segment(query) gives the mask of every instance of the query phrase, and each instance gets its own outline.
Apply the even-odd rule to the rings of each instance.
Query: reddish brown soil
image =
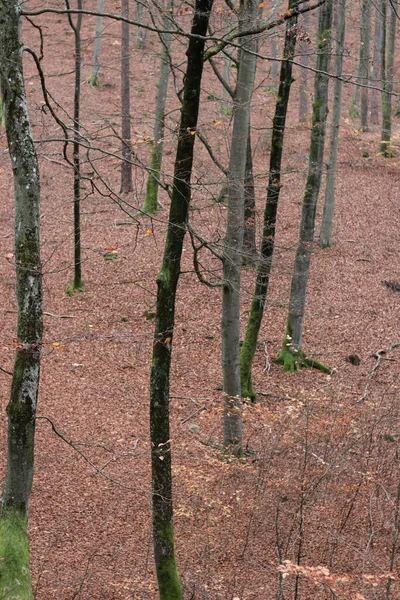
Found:
[[[399,280],[399,158],[387,160],[377,155],[379,132],[359,133],[347,114],[352,88],[346,88],[338,174],[333,248],[324,252],[315,246],[309,283],[304,338],[306,352],[336,369],[331,377],[310,369],[296,375],[284,374],[277,364],[265,372],[266,356],[276,357],[283,335],[307,159],[309,127],[298,127],[297,89],[295,85],[285,148],[285,166],[271,288],[255,364],[254,378],[257,389],[267,394],[256,407],[244,408],[244,461],[225,460],[218,449],[222,431],[220,344],[220,291],[202,286],[193,274],[191,244],[187,238],[178,296],[171,382],[171,404],[176,546],[185,599],[208,600],[294,598],[296,583],[301,600],[333,598],[327,587],[335,589],[338,598],[384,598],[393,548],[397,557],[399,461],[399,347],[386,354],[378,364],[372,353],[399,341],[400,294],[383,287],[382,280]],[[152,553],[148,404],[153,325],[143,314],[153,308],[166,226],[168,197],[160,194],[165,208],[154,221],[131,219],[112,199],[90,193],[90,183],[83,182],[82,224],[84,293],[65,295],[72,278],[72,173],[61,162],[59,142],[38,145],[42,185],[42,233],[46,316],[39,410],[76,449],[55,435],[45,419],[37,422],[36,468],[29,523],[34,588],[36,600],[153,600],[157,595]],[[93,137],[92,144],[118,153],[120,145],[109,125],[119,128],[119,25],[107,25],[102,57],[102,87],[92,90],[86,84],[90,69],[95,18],[84,19],[84,59],[82,85],[82,124]],[[1,130],[0,282],[2,299],[0,366],[12,371],[16,320],[12,258],[13,190],[5,133]],[[68,113],[72,112],[74,55],[72,35],[65,17],[45,15],[34,20],[44,26],[45,56],[43,64],[49,90]],[[146,33],[145,49],[132,49],[132,117],[137,156],[146,163],[149,151],[142,140],[151,134],[158,61],[156,36]],[[223,234],[226,208],[211,201],[223,179],[197,140],[191,223],[212,240]],[[275,97],[265,92],[269,74],[267,62],[259,67],[253,122],[259,235],[268,165],[267,143]],[[207,67],[200,124],[225,164],[230,121],[206,95],[221,92]],[[61,130],[44,110],[38,77],[28,56],[26,71],[34,138],[61,138]],[[166,133],[164,171],[171,175],[179,114],[171,83],[168,128]],[[6,459],[6,407],[11,377],[0,372],[2,426],[0,444],[3,473]],[[105,157],[95,165],[112,188],[118,192],[120,161]],[[133,215],[143,199],[146,175],[139,167],[134,172],[135,191],[123,206]],[[243,331],[254,283],[254,269],[246,268],[243,275]],[[298,562],[306,568],[297,579],[292,573],[279,580],[278,563],[285,560]],[[38,49],[38,34],[25,22],[24,41]],[[399,570],[394,564],[391,598],[400,598]],[[104,260],[109,246],[117,248],[116,260]],[[345,359],[355,352],[362,362],[355,367]],[[222,273],[216,260],[204,257],[206,264]],[[176,56],[183,51],[178,41],[173,48]],[[110,2],[106,10],[117,11],[117,4]],[[61,107],[56,114],[69,121]],[[394,145],[399,138],[394,125]]]

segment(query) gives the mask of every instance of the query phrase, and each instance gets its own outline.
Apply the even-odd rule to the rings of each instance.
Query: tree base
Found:
[[[74,283],[69,286],[66,291],[67,295],[71,297],[73,296],[75,291],[84,292],[84,285],[82,281],[80,284],[76,284]]]
[[[322,363],[313,359],[307,357],[303,350],[294,351],[288,348],[282,348],[276,359],[272,361],[278,364],[283,364],[283,372],[299,372],[302,367],[309,368],[314,368],[328,374],[332,373],[331,369]]]
[[[100,87],[100,80],[98,75],[91,74],[88,80],[88,85],[92,87]]]
[[[27,524],[26,517],[20,513],[17,509],[9,508],[4,508],[0,518],[0,554],[1,558],[0,571],[0,597],[10,600],[33,600],[33,597],[30,572],[29,551],[29,546],[27,532]]]

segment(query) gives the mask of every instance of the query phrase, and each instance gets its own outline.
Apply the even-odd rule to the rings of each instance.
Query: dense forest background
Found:
[[[237,106],[216,76],[214,67],[236,85],[239,40],[204,66],[197,126],[187,133],[195,140],[190,207],[177,292],[173,338],[161,341],[172,357],[168,399],[171,427],[167,461],[171,458],[176,560],[185,600],[394,599],[400,596],[398,560],[400,491],[399,446],[399,359],[400,347],[399,196],[398,43],[392,64],[382,77],[381,63],[382,35],[376,32],[376,19],[386,5],[389,37],[390,14],[397,4],[370,1],[369,55],[360,56],[360,27],[365,3],[347,0],[342,111],[340,120],[332,246],[322,249],[317,242],[323,211],[335,78],[330,78],[325,151],[304,317],[303,345],[308,357],[328,367],[327,373],[313,367],[287,373],[275,361],[287,333],[288,308],[310,150],[316,57],[322,46],[317,32],[320,7],[299,16],[279,184],[280,194],[268,293],[252,371],[257,402],[239,399],[243,433],[239,453],[226,447],[226,390],[221,367],[222,287],[205,285],[224,283],[223,253],[232,184],[229,190],[231,138]],[[89,85],[96,34],[96,2],[89,0],[70,8],[84,7],[77,49],[78,14],[64,14],[70,4],[29,0],[23,3],[21,41],[39,56],[24,52],[24,78],[41,184],[40,216],[44,322],[39,396],[36,419],[35,468],[28,522],[33,593],[36,600],[156,599],[158,588],[153,551],[151,454],[149,419],[150,378],[157,312],[157,281],[162,263],[171,202],[188,45],[193,13],[192,3],[105,2],[100,10],[116,16],[129,9],[128,55],[120,54],[124,39],[120,20],[103,17],[98,85]],[[240,341],[244,339],[260,257],[273,125],[287,22],[287,4],[263,2],[256,6],[264,22],[278,22],[251,39],[258,57],[250,119],[255,209],[247,223],[255,234],[255,249],[240,248]],[[0,129],[0,284],[2,299],[0,357],[1,414],[0,443],[1,473],[5,476],[7,456],[7,414],[15,352],[22,348],[16,332],[17,303],[15,295],[14,194],[9,147],[4,127]],[[218,0],[212,8],[205,50],[212,48],[237,25],[237,9]],[[166,44],[169,75],[163,136],[154,142],[155,107],[162,49]],[[143,212],[153,150],[158,141],[163,150],[157,213]],[[382,94],[393,77],[390,143],[382,133]],[[81,281],[76,282],[76,230],[73,222],[79,194]],[[330,73],[334,73],[337,4],[335,0]],[[157,30],[172,31],[164,15],[173,15],[175,34],[161,40]],[[367,122],[360,122],[364,90],[368,89]],[[0,541],[0,582],[7,561]],[[120,108],[124,89],[130,91],[130,105]],[[80,83],[80,112],[76,114],[76,81]],[[128,107],[129,133],[120,131]],[[19,598],[17,584],[4,597]],[[367,74],[360,69],[360,59],[368,62]],[[132,171],[123,175],[123,158]],[[120,87],[123,72],[130,84]],[[81,57],[77,78],[77,51]]]

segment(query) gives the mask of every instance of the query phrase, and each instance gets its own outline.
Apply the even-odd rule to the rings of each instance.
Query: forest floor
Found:
[[[285,323],[307,161],[310,126],[298,126],[297,82],[293,90],[285,149],[283,181],[271,285],[254,368],[255,387],[262,393],[260,404],[243,408],[245,457],[240,461],[225,458],[219,449],[222,435],[222,406],[220,348],[221,292],[201,285],[193,272],[191,243],[187,237],[178,294],[171,380],[171,406],[176,550],[186,600],[322,599],[383,598],[392,572],[391,598],[400,598],[400,571],[396,562],[400,493],[399,445],[400,441],[400,346],[380,356],[374,353],[400,341],[400,294],[383,285],[384,280],[400,282],[400,151],[390,160],[377,155],[380,137],[378,127],[361,134],[347,111],[353,89],[346,86],[340,142],[333,247],[325,251],[314,245],[304,328],[304,350],[333,369],[332,376],[306,369],[297,374],[285,374],[272,360],[280,349]],[[29,520],[33,580],[36,600],[153,600],[158,598],[152,554],[149,431],[149,379],[154,324],[144,313],[154,310],[157,275],[162,255],[169,197],[162,191],[163,208],[155,219],[133,217],[143,198],[147,173],[134,169],[134,193],[117,202],[92,192],[89,179],[82,182],[83,293],[65,294],[72,280],[73,231],[72,172],[62,164],[59,141],[38,144],[42,186],[42,248],[45,300],[45,333],[38,414],[51,420],[60,435],[56,435],[45,418],[37,421],[36,465]],[[95,18],[86,17],[83,29],[82,125],[93,145],[118,153],[120,146],[111,129],[119,127],[119,24],[107,24],[103,46],[101,88],[88,87]],[[0,131],[0,290],[2,301],[0,325],[0,367],[12,371],[16,330],[13,252],[13,188],[5,131]],[[44,26],[44,70],[49,89],[62,107],[56,114],[67,121],[72,112],[74,58],[72,33],[64,16],[44,15],[34,21]],[[157,39],[146,33],[145,48],[138,49],[132,36],[132,118],[136,157],[147,162],[158,66]],[[224,180],[197,139],[191,222],[205,237],[222,240],[226,207],[212,200]],[[274,105],[268,65],[260,65],[254,101],[253,138],[257,201],[257,235],[259,240],[268,166],[268,137]],[[219,86],[206,68],[200,124],[221,160],[226,163],[230,117],[222,102],[207,98]],[[34,139],[60,139],[62,132],[44,108],[39,79],[28,56],[25,60]],[[171,174],[179,113],[171,82],[163,171]],[[0,371],[0,466],[4,473],[6,454],[6,412],[11,377]],[[120,159],[103,157],[94,149],[92,155],[107,185],[119,190]],[[242,322],[244,332],[256,273],[251,266],[243,271]],[[32,47],[39,47],[38,32],[25,22],[23,32]],[[216,260],[206,256],[203,261],[219,275],[222,271]],[[400,143],[399,124],[395,120],[393,146]],[[358,366],[348,361],[353,353],[361,359]],[[318,210],[318,231],[322,210],[323,192]],[[92,167],[84,163],[83,172],[88,175]]]

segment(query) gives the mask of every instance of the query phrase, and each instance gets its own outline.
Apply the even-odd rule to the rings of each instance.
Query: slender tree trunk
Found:
[[[330,142],[325,193],[325,199],[319,241],[320,247],[325,248],[332,246],[332,229],[334,209],[336,172],[339,132],[342,102],[342,82],[341,77],[342,73],[345,33],[345,22],[346,0],[337,0],[335,5],[336,17],[335,71],[334,91]]]
[[[380,52],[381,44],[382,24],[382,20],[380,3],[378,2],[375,8],[375,18],[374,41],[373,61],[370,66],[370,80],[375,87],[380,84]],[[377,125],[379,124],[379,103],[377,90],[370,90],[370,120],[372,124]]]
[[[256,56],[246,51],[255,49],[256,39],[246,39],[241,49],[237,83],[234,100],[234,117],[227,190],[228,194],[228,204],[227,227],[224,245],[223,262],[224,281],[222,303],[222,355],[223,387],[225,399],[224,428],[224,448],[237,454],[241,453],[242,431],[240,369],[240,287],[244,218],[244,188],[251,99],[253,90],[256,65]],[[242,0],[239,18],[239,28],[248,28],[256,21],[259,3],[254,0]]]
[[[243,258],[244,262],[251,262],[254,260],[256,253],[256,237],[255,239],[256,225],[255,221],[256,217],[255,194],[251,140],[251,127],[249,121],[248,139],[247,144],[245,173],[244,194],[244,223],[243,246]]]
[[[146,194],[145,200],[142,209],[143,212],[149,214],[156,214],[158,209],[158,190],[161,173],[162,156],[165,121],[165,110],[170,70],[170,57],[171,35],[167,34],[160,34],[161,46],[160,65],[159,80],[157,90],[155,114],[155,120],[152,151],[151,155],[150,170],[147,181]],[[165,11],[163,19],[163,29],[170,29],[169,11]],[[168,10],[172,12],[173,4],[172,0],[168,1]]]
[[[295,259],[291,288],[287,325],[282,348],[277,360],[283,363],[283,369],[292,371],[299,369],[301,364],[315,366],[326,371],[331,371],[316,361],[307,359],[302,349],[302,335],[307,286],[314,237],[316,208],[320,187],[323,162],[326,120],[328,109],[328,87],[329,79],[324,73],[329,72],[331,40],[332,12],[332,0],[328,0],[321,8],[319,17],[317,67],[315,78],[311,138],[307,180],[304,194],[298,247]]]
[[[121,21],[121,100],[122,122],[122,156],[121,179],[121,193],[127,194],[132,191],[132,161],[131,126],[130,103],[130,46],[129,23]],[[129,18],[129,0],[121,0],[121,13],[123,17]]]
[[[92,63],[92,68],[88,83],[91,87],[97,87],[100,85],[99,74],[99,69],[100,67],[99,60],[101,52],[102,40],[102,26],[103,18],[100,13],[104,13],[104,0],[97,0],[97,7],[96,12],[98,13],[96,16],[96,23],[95,38]]]
[[[18,307],[18,318],[17,333],[19,344],[16,353],[10,399],[7,409],[8,419],[8,445],[6,473],[0,511],[0,597],[18,600],[33,600],[30,572],[27,526],[29,501],[32,485],[34,462],[34,438],[40,367],[41,344],[43,332],[42,309],[42,278],[40,256],[40,188],[38,164],[32,138],[24,86],[22,61],[18,30],[20,10],[18,0],[3,0],[0,4],[0,81],[6,113],[6,129],[9,152],[12,163],[15,199],[15,242],[16,292]]]
[[[390,148],[391,142],[392,118],[392,103],[394,58],[397,17],[397,0],[391,0],[389,10],[390,17],[388,26],[387,22],[386,7],[386,1],[381,5],[385,4],[383,20],[382,43],[382,85],[383,89],[382,94],[382,130],[380,148],[380,153],[387,157],[392,157],[393,153]],[[387,60],[386,57],[386,45],[387,47]]]
[[[185,78],[182,108],[169,219],[162,266],[157,280],[158,292],[150,387],[150,424],[152,467],[153,536],[155,560],[160,600],[181,600],[182,592],[176,563],[174,543],[172,496],[171,451],[169,416],[169,387],[171,358],[174,329],[175,299],[179,276],[183,242],[186,230],[191,191],[190,185],[192,169],[194,145],[198,117],[205,39],[190,38],[187,54],[188,59]],[[206,35],[210,13],[212,6],[212,0],[197,0],[192,25],[192,33],[202,37]]]
[[[370,0],[364,0],[362,6],[362,36],[361,47],[363,51],[362,77],[360,82],[364,87],[361,88],[361,108],[360,119],[361,131],[368,131],[368,95],[369,67],[370,39],[371,4]]]
[[[136,21],[140,24],[142,24],[143,20],[143,0],[136,0]],[[143,48],[144,44],[143,28],[139,25],[137,28],[136,32],[137,44],[138,48]]]
[[[244,340],[240,354],[241,388],[242,397],[255,401],[257,397],[252,381],[252,367],[266,299],[274,247],[276,218],[281,184],[281,171],[283,144],[287,112],[292,81],[293,64],[291,60],[295,53],[296,41],[296,28],[297,22],[294,18],[286,27],[283,56],[285,60],[281,61],[280,81],[273,122],[269,172],[269,177],[261,247],[261,260],[258,266],[256,284]],[[289,0],[288,10],[296,10],[299,0]]]
[[[270,75],[274,85],[276,85],[277,80],[278,76],[278,62],[277,62],[279,46],[278,45],[278,38],[276,32],[273,32],[271,39],[271,55],[272,59],[271,66],[271,71]],[[278,0],[273,0],[270,16],[271,20],[275,18],[278,5]]]
[[[304,31],[304,35],[305,39],[300,41],[299,46],[299,52],[301,59],[301,64],[305,67],[300,70],[299,97],[299,124],[305,124],[308,120],[308,95],[307,91],[308,69],[307,69],[309,61],[309,46],[307,41],[308,33],[308,29],[310,21],[310,16],[307,11],[302,17],[302,28]],[[303,5],[306,6],[306,1]]]
[[[361,0],[360,27],[360,44],[357,77],[357,83],[365,84],[363,83],[368,80],[369,62],[370,36],[370,0]],[[360,98],[362,94],[362,89],[357,85],[353,96],[352,105],[353,114],[358,116],[359,110]],[[367,96],[364,99],[364,111],[365,109],[365,102],[368,109],[368,101]]]
[[[80,168],[80,100],[81,78],[81,35],[82,13],[79,13],[75,25],[70,14],[68,14],[69,22],[74,34],[75,50],[75,78],[74,101],[74,136],[73,149],[74,183],[73,187],[74,195],[74,280],[72,285],[68,288],[67,293],[71,295],[77,290],[83,290],[82,272],[81,263],[81,237],[80,214],[80,185],[81,181]],[[82,0],[77,0],[77,6],[78,10],[82,10]],[[69,0],[66,0],[66,5],[69,9]]]

